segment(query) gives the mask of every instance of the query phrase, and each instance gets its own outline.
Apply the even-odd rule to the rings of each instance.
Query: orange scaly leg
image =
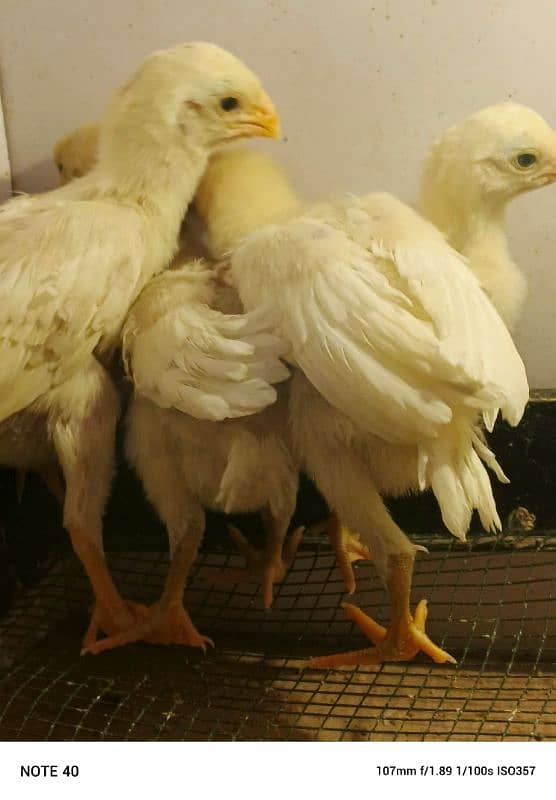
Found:
[[[360,560],[371,561],[372,557],[370,550],[362,544],[358,535],[351,532],[348,528],[341,524],[336,515],[332,514],[328,519],[312,528],[312,532],[318,533],[325,532],[328,536],[335,553],[337,566],[341,573],[348,594],[353,594],[356,587],[356,582],[352,564]]]
[[[191,566],[195,558],[202,534],[202,529],[198,536],[194,530],[189,530],[182,537],[173,554],[167,578],[160,601],[147,608],[141,606],[134,625],[98,641],[89,646],[88,651],[95,654],[127,645],[139,641],[143,641],[153,644],[175,644],[202,648],[205,653],[207,645],[214,646],[213,641],[197,631],[182,601],[185,583]]]
[[[324,669],[346,665],[377,664],[388,662],[411,661],[421,650],[437,663],[457,663],[453,657],[433,643],[424,630],[428,611],[426,600],[421,600],[412,617],[409,606],[414,556],[405,554],[389,557],[387,587],[389,592],[391,617],[389,626],[386,630],[354,605],[345,603],[343,605],[348,615],[375,646],[371,648],[314,658],[306,665],[311,668]]]
[[[246,558],[247,564],[245,568],[218,570],[206,570],[201,577],[205,580],[214,584],[229,586],[245,582],[260,582],[262,586],[263,606],[268,609],[272,606],[274,584],[282,582],[294,559],[304,531],[304,527],[297,528],[283,544],[283,537],[270,533],[264,552],[252,547],[240,531],[234,527],[228,524],[228,533],[240,551]]]

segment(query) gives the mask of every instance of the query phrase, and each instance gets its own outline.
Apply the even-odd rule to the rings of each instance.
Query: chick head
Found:
[[[195,208],[205,227],[208,237],[208,248],[212,258],[223,258],[242,239],[255,229],[269,222],[278,221],[300,210],[301,203],[285,171],[280,164],[261,151],[244,148],[226,148],[219,151],[212,156],[195,195]]]
[[[53,157],[59,173],[60,182],[63,185],[75,178],[81,177],[89,172],[96,162],[99,132],[98,125],[91,123],[80,127],[56,143],[53,153]]]
[[[211,151],[228,140],[259,136],[276,138],[279,134],[279,120],[274,105],[254,73],[235,56],[211,43],[197,42],[182,44],[150,55],[126,84],[116,94],[102,125],[118,138],[127,138],[133,130],[163,148],[179,146],[187,141],[188,145]]]
[[[556,133],[539,114],[528,107],[511,102],[504,102],[483,109],[446,131],[434,144],[427,157],[424,174],[424,183],[442,182],[446,186],[451,185],[454,194],[467,193],[475,199],[478,194],[506,201],[523,192],[535,189],[556,181]]]

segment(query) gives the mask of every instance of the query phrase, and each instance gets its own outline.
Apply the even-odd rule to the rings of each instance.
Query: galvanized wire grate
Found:
[[[344,590],[329,551],[317,546],[301,552],[277,595],[272,613],[262,611],[257,586],[245,585],[224,589],[202,580],[208,570],[241,563],[235,555],[220,551],[204,552],[199,559],[185,599],[199,630],[215,639],[217,649],[205,655],[190,650],[136,645],[98,657],[78,658],[79,642],[86,623],[87,589],[78,565],[70,557],[56,564],[40,584],[26,594],[0,625],[0,657],[4,673],[0,680],[0,739],[147,739],[403,740],[408,739],[511,740],[556,739],[556,552],[553,537],[512,539],[510,550],[492,539],[475,539],[473,548],[438,550],[418,561],[413,599],[430,599],[429,634],[458,658],[458,667],[438,667],[422,658],[414,663],[332,671],[303,670],[306,655],[362,646],[364,641],[338,607]],[[158,596],[168,563],[161,553],[129,551],[112,555],[112,566],[120,587],[128,596],[148,601]],[[357,603],[381,620],[386,601],[370,565],[359,566]]]

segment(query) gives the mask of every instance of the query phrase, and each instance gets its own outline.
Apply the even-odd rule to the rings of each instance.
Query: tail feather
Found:
[[[490,532],[500,531],[502,527],[492,490],[490,478],[483,462],[492,469],[501,482],[508,482],[494,455],[475,430],[464,431],[455,429],[451,444],[436,442],[430,454],[429,469],[430,484],[438,502],[444,523],[453,535],[464,542],[470,524],[473,510],[477,510],[483,527]]]
[[[431,470],[431,486],[439,505],[444,524],[457,539],[464,541],[470,524],[473,508],[469,502],[460,477],[452,465],[444,463],[442,464],[433,464]]]

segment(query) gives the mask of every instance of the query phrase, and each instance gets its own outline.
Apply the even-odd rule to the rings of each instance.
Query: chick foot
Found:
[[[413,617],[409,616],[387,629],[380,625],[354,605],[349,603],[342,604],[347,614],[373,643],[375,647],[314,658],[309,661],[307,666],[311,668],[324,669],[347,665],[380,664],[386,662],[410,661],[420,652],[424,652],[436,663],[457,663],[451,655],[434,644],[424,630],[428,612],[426,600],[421,600],[417,606]]]
[[[102,632],[111,638],[118,636],[123,636],[125,632],[133,630],[140,622],[148,617],[149,613],[148,607],[131,601],[123,601],[122,607],[114,610],[107,609],[97,602],[94,607],[88,629],[83,639],[81,655],[89,653],[93,654],[102,651],[97,648],[101,642],[106,640],[97,641],[100,633]]]
[[[326,533],[335,552],[336,564],[341,574],[348,594],[353,594],[356,587],[355,575],[352,564],[360,560],[371,561],[372,557],[370,550],[361,543],[359,535],[353,533],[347,528],[341,524],[335,515],[331,515],[328,519],[312,528],[313,533]]]
[[[175,644],[202,648],[205,653],[207,645],[214,646],[213,640],[199,633],[193,624],[189,615],[182,605],[168,605],[165,609],[159,602],[149,608],[141,606],[141,616],[133,626],[126,630],[96,641],[88,647],[87,652],[97,654],[136,642],[143,641],[152,644]]]
[[[273,592],[274,584],[282,582],[293,562],[304,531],[304,527],[297,528],[290,536],[284,545],[281,555],[258,550],[252,546],[238,529],[229,524],[228,531],[230,536],[240,551],[246,558],[247,564],[245,568],[218,570],[206,570],[200,577],[214,584],[229,586],[246,582],[260,582],[262,586],[263,605],[265,609],[271,608],[273,601]]]

